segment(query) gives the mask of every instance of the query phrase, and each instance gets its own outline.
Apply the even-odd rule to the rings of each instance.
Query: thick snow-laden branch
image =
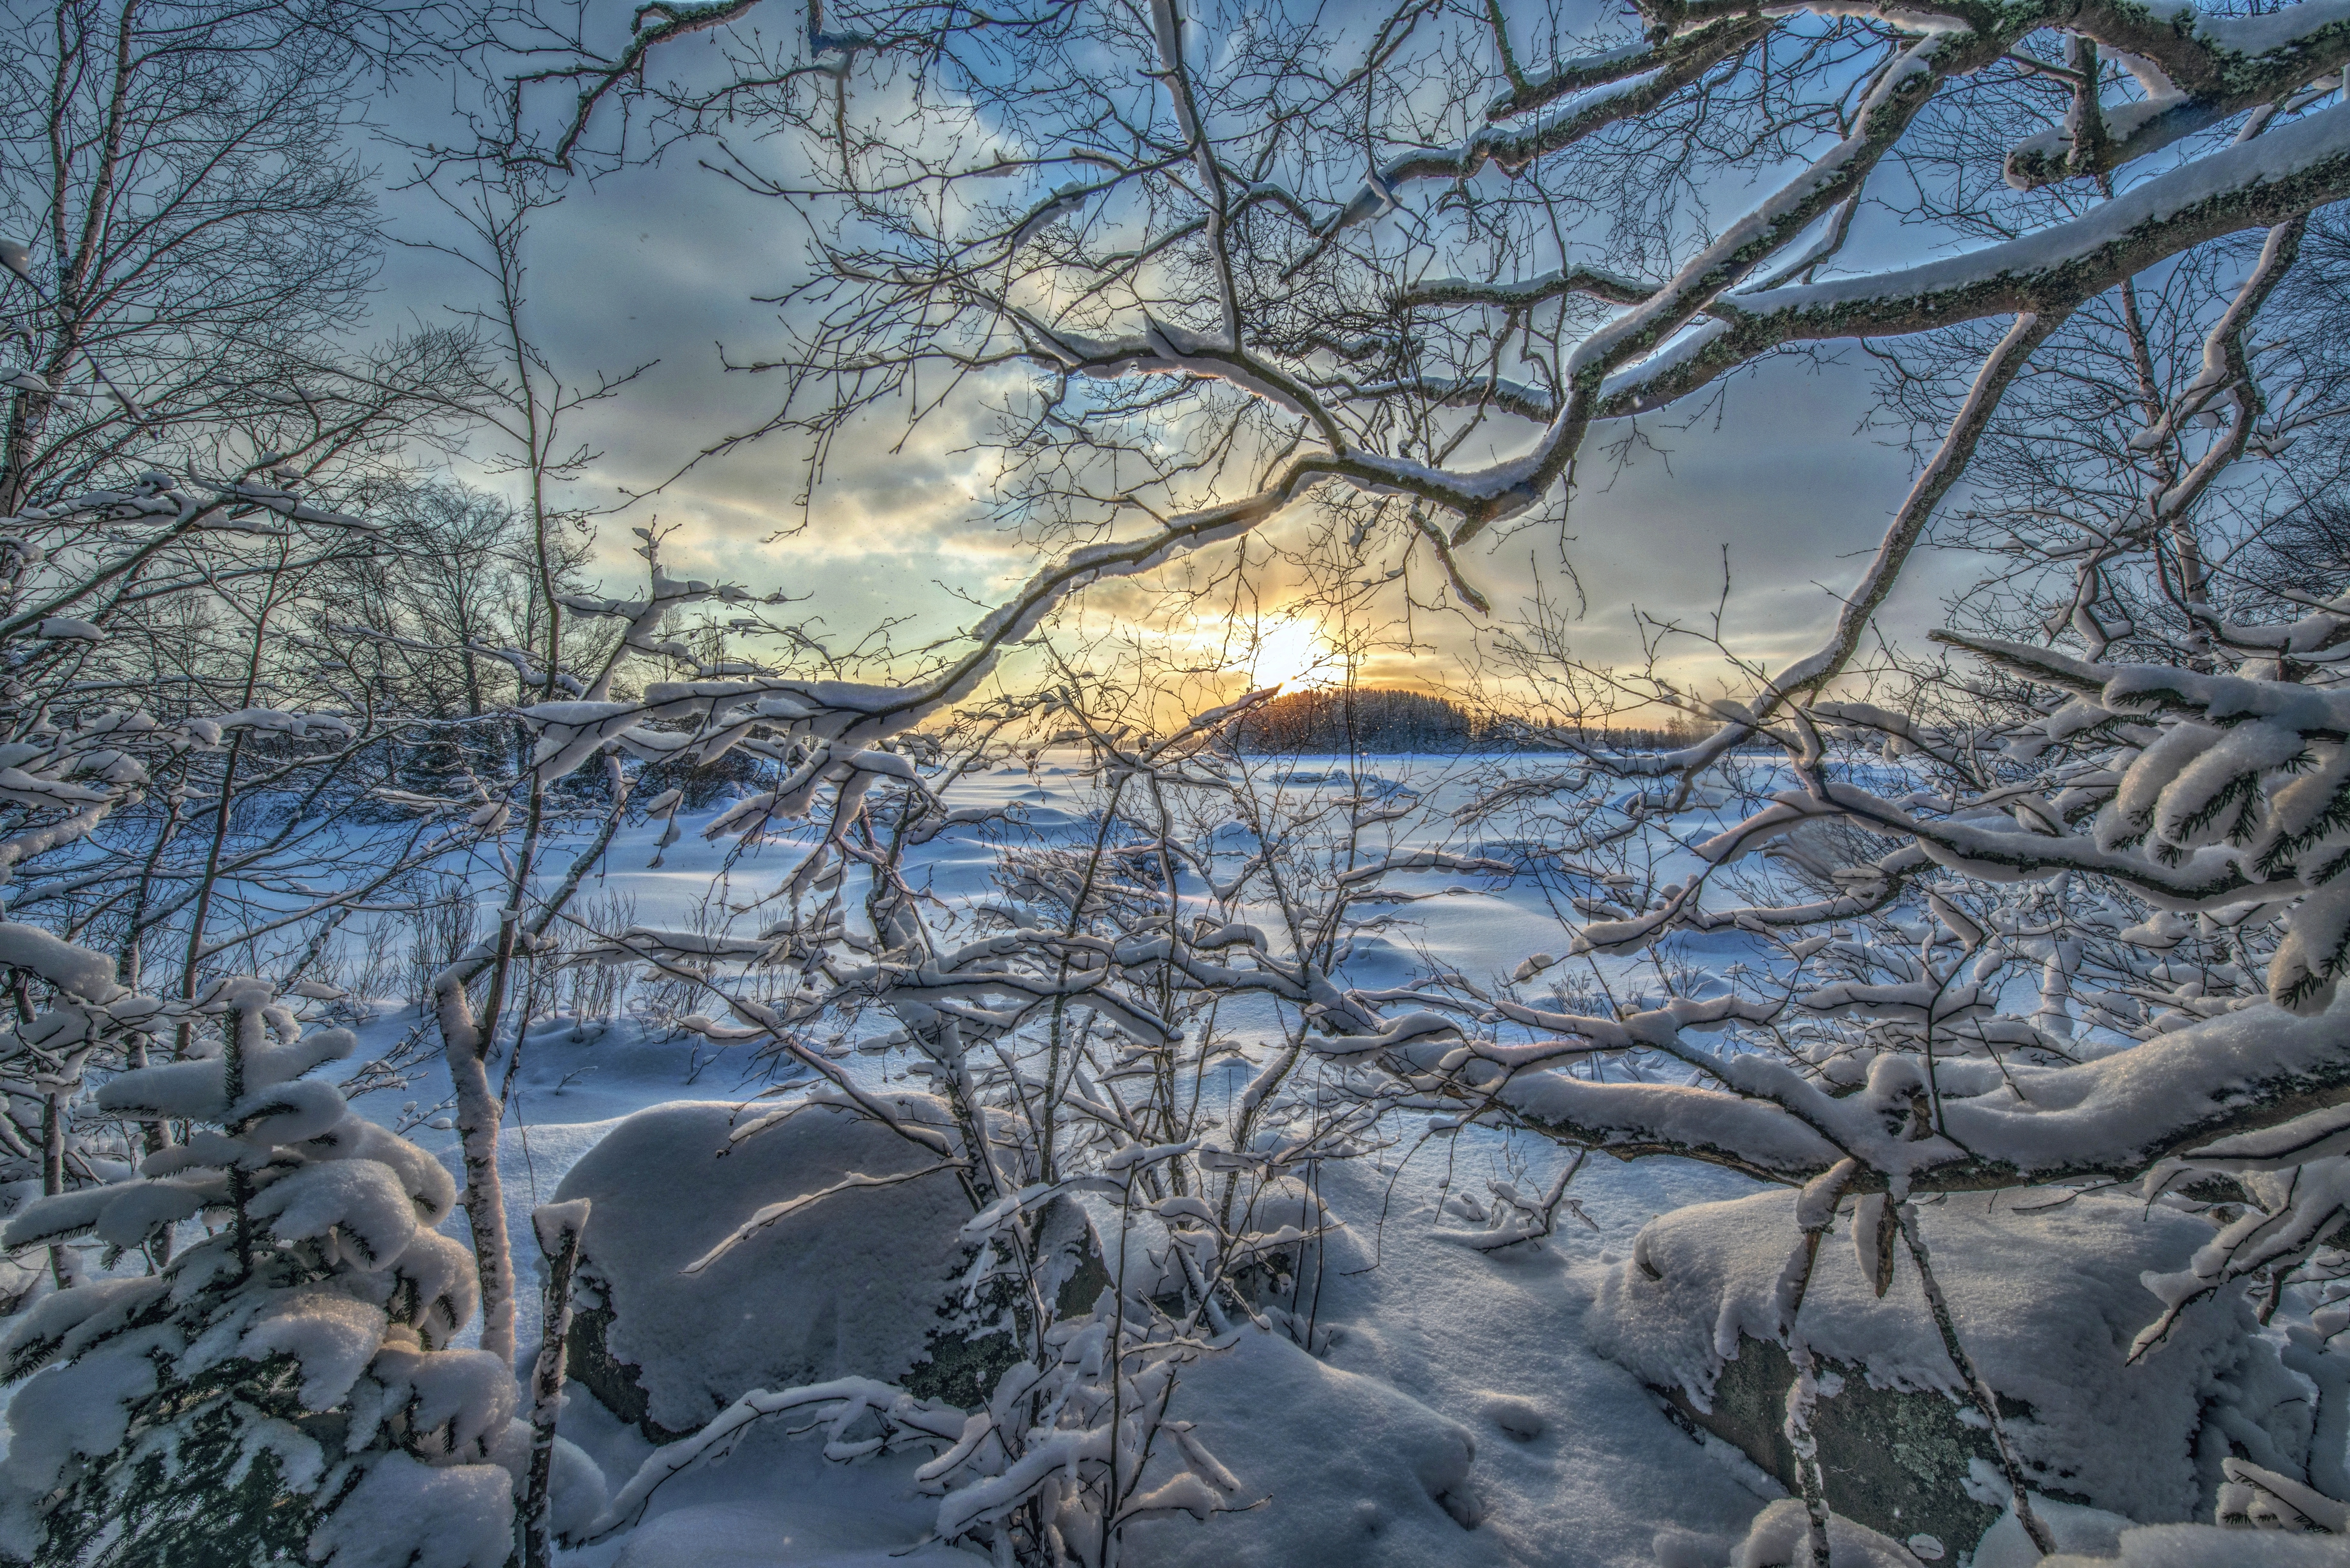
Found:
[[[2007,314],[2033,320],[2025,337],[1995,358],[2002,379],[2010,378],[2068,311],[2122,279],[2202,243],[2251,227],[2270,227],[2350,194],[2350,106],[2324,109],[2142,184],[2081,217],[2003,244],[1909,268],[1814,284],[1783,284],[1738,294],[1738,280],[1859,182],[1923,105],[1924,91],[1894,91],[1925,68],[1921,55],[1910,72],[1890,71],[1860,130],[1686,265],[1679,276],[1576,348],[1567,367],[1576,384],[1532,452],[1478,471],[1440,470],[1350,451],[1296,458],[1281,487],[1241,505],[1265,504],[1323,478],[1421,498],[1467,515],[1454,543],[1482,530],[1485,522],[1532,504],[1563,468],[1591,422],[1659,407],[1688,395],[1760,354],[1788,343],[1918,332]],[[1195,373],[1227,379],[1222,368],[1201,366]],[[1694,331],[1682,329],[1703,312],[1711,317]],[[1473,382],[1451,390],[1471,400]],[[1936,57],[1935,68],[1965,67]]]
[[[1483,857],[1464,856],[1432,849],[1399,852],[1339,873],[1338,885],[1348,886],[1376,879],[1392,873],[1439,870],[1482,873],[1500,877],[1511,877],[1521,868],[1512,863]]]
[[[1247,500],[1182,520],[1168,533],[1166,554],[1250,531],[1309,486],[1330,480],[1374,493],[1409,495],[1462,514],[1450,543],[1458,545],[1495,519],[1533,505],[1573,455],[1590,422],[1673,401],[1766,350],[1789,342],[1918,331],[2006,313],[2019,319],[1983,369],[1967,406],[1901,508],[1831,640],[1774,680],[1762,707],[1840,670],[1940,499],[1957,478],[2002,392],[2072,306],[2149,265],[2226,233],[2275,224],[2350,193],[2350,107],[2323,110],[2145,183],[2077,220],[1946,261],[1855,278],[1730,292],[1782,240],[1846,195],[1898,136],[1929,94],[1908,84],[1929,74],[1921,53],[1908,68],[1887,72],[1854,135],[1694,259],[1676,279],[1577,348],[1567,369],[1574,384],[1563,406],[1544,395],[1517,407],[1500,387],[1469,381],[1419,389],[1446,401],[1494,403],[1549,422],[1531,452],[1481,470],[1448,471],[1344,448],[1295,458],[1278,485]],[[1089,360],[1067,345],[1049,356],[1064,367],[1180,373],[1227,380],[1301,412],[1306,406],[1294,383],[1274,384],[1262,364],[1198,344],[1177,345],[1163,327],[1137,342],[1105,346]],[[1146,569],[1166,556],[1128,546],[1094,546],[1042,573],[1027,593],[977,630],[1023,634],[1063,591],[1094,571]],[[1459,291],[1461,305],[1512,303],[1487,286]],[[1525,285],[1535,294],[1573,284],[1565,277]],[[1427,303],[1449,302],[1450,284],[1436,284]],[[1681,328],[1702,311],[1711,317],[1694,331]],[[1725,745],[1747,732],[1732,726],[1719,739]],[[1965,67],[1933,56],[1935,68]]]
[[[1981,39],[1948,36],[1924,40],[1878,78],[1857,110],[1851,133],[1736,223],[1640,303],[1575,347],[1564,369],[1570,392],[1530,452],[1476,470],[1452,471],[1347,446],[1325,429],[1333,450],[1292,459],[1279,485],[1219,514],[1260,521],[1310,484],[1334,479],[1372,493],[1418,497],[1462,515],[1446,543],[1456,548],[1492,523],[1534,507],[1570,465],[1594,417],[1603,417],[1602,386],[1610,375],[1651,354],[1694,320],[1714,297],[1742,280],[1818,218],[1855,193],[1932,97],[1946,74],[1971,69],[1999,52]],[[1150,369],[1233,380],[1233,365],[1201,349],[1183,354],[1162,328],[1147,335]],[[1042,346],[1038,357],[1055,358]]]
[[[1460,277],[1427,277],[1396,290],[1392,302],[1399,307],[1442,307],[1473,306],[1519,310],[1572,295],[1580,295],[1623,306],[1636,305],[1648,297],[1656,286],[1607,268],[1580,264],[1525,279],[1488,281]]]
[[[2077,148],[2069,127],[2056,127],[2015,146],[2007,157],[2004,172],[2009,182],[2023,190],[2066,178],[2109,172],[2251,108],[2277,102],[2298,88],[2350,66],[2350,6],[2338,0],[2306,0],[2254,16],[2213,15],[2185,4],[2172,7],[2109,3],[2078,6],[2066,20],[2069,29],[2142,64],[2142,73],[2151,78],[2147,97],[2139,101],[2098,106],[2099,136]]]
[[[2336,104],[2141,183],[2082,215],[2006,242],[1914,266],[1816,283],[1785,285],[1718,297],[1708,307],[1722,325],[1617,381],[1599,412],[1607,418],[1682,397],[1766,349],[1789,342],[1916,333],[1990,317],[2066,311],[2124,279],[2199,244],[2246,229],[2269,227],[2350,194],[2350,107]]]
[[[1551,1136],[1629,1158],[1665,1152],[1717,1163],[1773,1181],[1806,1182],[1847,1157],[1858,1158],[1876,1181],[1900,1176],[1917,1191],[1995,1189],[2086,1177],[2132,1180],[2165,1160],[2241,1132],[2251,1133],[2350,1096],[2350,1013],[2300,1017],[2262,1005],[2204,1021],[2091,1063],[2055,1068],[1961,1059],[1936,1064],[1942,1131],[1914,1139],[1888,1133],[1879,1110],[1892,1101],[1867,1092],[1841,1101],[1766,1057],[1699,1053],[1679,1044],[1680,1023],[1669,1015],[1637,1015],[1626,1043],[1669,1048],[1683,1060],[1699,1061],[1724,1087],[1593,1082],[1559,1071],[1461,1070],[1462,1080]],[[1442,1058],[1426,1047],[1430,1068]]]

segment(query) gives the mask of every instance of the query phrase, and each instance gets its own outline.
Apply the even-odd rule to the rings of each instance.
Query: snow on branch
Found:
[[[2154,83],[2146,99],[2097,108],[2096,123],[2103,133],[2079,146],[2071,127],[2056,127],[2020,143],[2008,154],[2004,171],[2008,182],[2024,190],[2066,178],[2107,173],[2256,105],[2268,105],[2350,64],[2350,8],[2338,0],[2307,0],[2257,16],[2220,16],[2182,4],[2169,8],[2097,3],[2075,8],[2066,25],[2077,34],[2153,67]]]
[[[1898,270],[1719,296],[1706,306],[1722,325],[1708,334],[1691,337],[1612,383],[1600,417],[1612,417],[1683,397],[1768,348],[1789,342],[1915,333],[1992,316],[2062,312],[2165,259],[2224,234],[2269,226],[2350,195],[2350,107],[2337,104],[2147,181],[2085,214],[2007,242]]]

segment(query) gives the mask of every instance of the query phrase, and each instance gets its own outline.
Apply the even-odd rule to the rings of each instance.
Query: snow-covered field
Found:
[[[1407,1125],[1385,1154],[1326,1167],[1320,1190],[1347,1230],[1326,1251],[1315,1358],[1284,1337],[1255,1331],[1188,1373],[1172,1414],[1199,1423],[1259,1507],[1198,1524],[1181,1515],[1140,1526],[1128,1546],[1129,1564],[1615,1564],[1651,1563],[1660,1531],[1717,1539],[1719,1559],[1780,1486],[1722,1443],[1692,1443],[1635,1376],[1585,1344],[1583,1314],[1641,1225],[1660,1211],[1755,1189],[1735,1175],[1682,1160],[1589,1161],[1570,1188],[1587,1223],[1566,1220],[1551,1240],[1486,1253],[1444,1239],[1463,1221],[1438,1211],[1449,1191],[1482,1197],[1489,1178],[1546,1186],[1563,1157],[1547,1140],[1478,1128],[1437,1140]],[[960,1562],[941,1547],[894,1557],[924,1536],[936,1508],[910,1481],[920,1457],[829,1465],[813,1438],[791,1438],[773,1425],[661,1489],[640,1524],[568,1555],[583,1567]],[[721,1054],[701,1036],[661,1034],[629,1016],[578,1031],[563,1016],[534,1028],[516,1075],[501,1145],[512,1226],[518,1238],[574,1163],[631,1112],[673,1100],[744,1099],[769,1085],[741,1047]],[[1564,931],[1536,887],[1441,872],[1397,878],[1418,891],[1475,883],[1403,908],[1397,929],[1358,940],[1347,973],[1357,984],[1408,984],[1431,961],[1485,978],[1503,976],[1528,952],[1563,950]],[[775,840],[726,866],[733,844],[700,836],[720,808],[681,819],[686,833],[650,871],[657,826],[625,832],[610,850],[598,890],[627,896],[644,924],[683,923],[722,875],[739,890],[770,884],[802,851]],[[1014,805],[1039,836],[1079,825],[1086,811],[1073,762],[1047,753],[1035,773],[1008,767],[958,787],[952,805]],[[597,1458],[616,1490],[650,1446],[575,1388],[562,1430]],[[941,896],[972,899],[992,890],[993,846],[952,834],[925,847],[920,872]],[[1441,779],[1435,801],[1488,782],[1503,759],[1372,760],[1371,775]],[[418,1022],[415,1012],[390,1003],[362,1032],[362,1059]],[[1341,759],[1299,762],[1292,789],[1349,789]],[[446,1091],[428,1081],[359,1105],[380,1119]],[[455,1134],[421,1126],[409,1135],[458,1168]],[[1431,1497],[1431,1480],[1458,1487],[1468,1528]],[[1635,992],[1646,961],[1608,964]],[[535,1314],[524,1313],[524,1361],[536,1354]],[[889,1058],[858,1056],[859,1068],[880,1079]]]
[[[1670,1414],[1658,1386],[1680,1383],[1700,1408],[1742,1329],[1769,1340],[1769,1297],[1794,1227],[1787,1215],[1689,1209],[1764,1191],[1743,1176],[1686,1159],[1590,1158],[1575,1169],[1553,1232],[1493,1247],[1494,1188],[1540,1193],[1564,1170],[1567,1151],[1534,1133],[1396,1112],[1366,1152],[1322,1162],[1312,1178],[1337,1228],[1311,1256],[1312,1283],[1184,1368],[1170,1407],[1239,1483],[1210,1518],[1166,1512],[1128,1527],[1126,1568],[1399,1568],[1420,1563],[1721,1568],[1785,1489],[1731,1444]],[[1463,836],[1454,808],[1503,777],[1546,771],[1523,758],[1306,760],[1271,768],[1260,783],[1291,799],[1418,800],[1371,853],[1431,849],[1520,864],[1518,877],[1455,868],[1391,873],[1397,901],[1354,937],[1339,972],[1355,988],[1403,988],[1452,971],[1495,993],[1604,995],[1628,1011],[1664,989],[1703,996],[1734,963],[1768,964],[1771,954],[1744,931],[1688,932],[1638,956],[1578,958],[1512,979],[1528,955],[1568,950],[1558,857],[1525,854],[1492,817]],[[498,1146],[511,1232],[534,1268],[531,1216],[627,1118],[659,1106],[699,1138],[658,1201],[640,1206],[638,1249],[692,1256],[768,1201],[755,1137],[725,1164],[706,1162],[744,1104],[808,1086],[805,1075],[671,1023],[650,981],[601,1015],[573,1016],[579,989],[558,982],[513,1060],[490,1063],[508,1098]],[[757,1421],[659,1488],[644,1509],[559,1556],[580,1568],[942,1564],[980,1560],[931,1538],[940,1503],[916,1483],[927,1449],[827,1460],[824,1435],[779,1416]],[[657,1394],[650,1419],[688,1431],[809,1345],[848,1364],[927,1311],[854,1232],[862,1195],[807,1212],[790,1255],[681,1303],[723,1303],[739,1317],[646,1326],[639,1296],[631,1364],[659,1338],[701,1407]],[[651,821],[617,837],[577,906],[647,927],[708,931],[767,891],[806,851],[786,833],[753,846],[702,833],[725,809],[681,815],[673,845]],[[2091,1271],[2106,1295],[2050,1319],[2088,1340],[1983,1335],[2002,1389],[2045,1372],[2034,1357],[2098,1358],[2150,1314],[2132,1282],[2148,1260],[2171,1268],[2207,1230],[2172,1211],[2101,1200],[2043,1220],[1980,1214],[1965,1199],[1927,1227],[2043,1226],[2115,1253]],[[950,805],[1010,808],[1009,821],[942,834],[915,852],[910,875],[945,926],[1002,891],[1004,851],[1089,838],[1100,796],[1074,757],[1050,754],[960,783]],[[1949,1367],[1913,1283],[1875,1306],[1841,1239],[1821,1269],[1814,1306],[1887,1386],[1950,1391]],[[2221,1338],[2181,1331],[2133,1403],[2066,1402],[2062,1370],[2040,1377],[2050,1424],[2113,1421],[2134,1442],[2242,1373],[2209,1362]],[[602,1475],[557,1471],[556,1520],[577,1527],[634,1477],[656,1447],[637,1423],[574,1382],[560,1428]],[[463,1169],[439,1056],[425,1050],[406,1085],[359,1096],[353,1106]],[[1211,1071],[1201,1095],[1217,1114],[1231,1106],[1280,1033],[1270,1002],[1226,1002],[1218,1024],[1244,1052]],[[2037,1561],[2008,1515],[1978,1541],[1912,1536],[1914,1555],[1856,1557],[1871,1564],[1948,1562],[1995,1568]],[[359,1007],[359,1064],[392,1052],[428,1021],[394,995]],[[920,1092],[904,1054],[842,1047],[835,1053],[868,1089]],[[2109,1544],[2118,1519],[2052,1498],[2043,1511],[2065,1544]],[[2001,1292],[2043,1289],[2025,1261],[2012,1282],[1959,1279],[1958,1308],[2003,1323]],[[1679,1211],[1685,1226],[1654,1243],[1704,1265],[1660,1272],[1633,1242],[1652,1219]],[[2144,1480],[2147,1515],[2175,1518],[2195,1476],[2156,1469]],[[1677,818],[1672,836],[1691,845],[1737,817],[1727,798]],[[408,940],[390,917],[343,956],[344,974]],[[536,1291],[525,1290],[517,1366],[525,1376],[539,1349]],[[1638,865],[1650,888],[1688,874],[1685,852]],[[595,1176],[607,1192],[645,1175],[611,1156]],[[1217,857],[1246,858],[1253,844],[1211,825]],[[2247,1430],[2274,1416],[2247,1405]],[[468,1236],[462,1210],[441,1229]]]

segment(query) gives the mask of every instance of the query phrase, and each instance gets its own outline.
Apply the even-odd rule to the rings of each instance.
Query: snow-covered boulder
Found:
[[[2123,1196],[2088,1196],[2019,1210],[2016,1193],[1953,1195],[1918,1207],[1921,1231],[1965,1345],[1995,1391],[2037,1489],[2146,1522],[2209,1518],[2222,1460],[2231,1451],[2299,1473],[2307,1442],[2306,1405],[2238,1301],[2215,1297],[2198,1305],[2136,1366],[2124,1362],[2131,1339],[2162,1307],[2137,1282],[2142,1273],[2175,1272],[2213,1232],[2201,1219]],[[1863,1273],[1846,1215],[1821,1244],[1800,1328],[1832,1376],[1815,1416],[1829,1501],[1837,1512],[1898,1540],[1922,1532],[1960,1549],[1979,1540],[2003,1506],[1990,1437],[1960,1390],[1907,1252],[1898,1249],[1892,1285],[1881,1301]],[[1662,1391],[1684,1419],[1731,1441],[1792,1487],[1798,1476],[1782,1425],[1792,1367],[1776,1337],[1780,1282],[1798,1235],[1792,1191],[1681,1209],[1646,1226],[1628,1258],[1607,1275],[1588,1320],[1595,1345]]]
[[[971,1256],[958,1233],[972,1209],[953,1170],[917,1174],[940,1158],[850,1110],[814,1106],[730,1147],[740,1107],[725,1103],[676,1102],[629,1116],[567,1173],[555,1199],[593,1201],[582,1240],[569,1376],[657,1441],[695,1431],[742,1394],[854,1375],[906,1383],[929,1395],[955,1381],[993,1383],[980,1361],[994,1345],[966,1344],[955,1332],[956,1282]],[[783,1215],[696,1272],[686,1272],[763,1209],[836,1186],[851,1175],[910,1179],[841,1191]],[[923,1096],[902,1096],[895,1107],[910,1120],[938,1123],[941,1108]]]

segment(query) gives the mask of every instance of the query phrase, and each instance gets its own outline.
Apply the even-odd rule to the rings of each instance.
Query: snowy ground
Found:
[[[1587,1220],[1565,1220],[1553,1240],[1488,1254],[1441,1239],[1438,1210],[1449,1190],[1482,1193],[1489,1176],[1542,1189],[1557,1171],[1561,1151],[1542,1140],[1475,1129],[1444,1139],[1409,1125],[1384,1156],[1325,1167],[1321,1192],[1347,1229],[1326,1251],[1312,1357],[1285,1337],[1255,1334],[1188,1371],[1173,1415],[1197,1422],[1257,1507],[1210,1521],[1151,1521],[1129,1536],[1128,1568],[1529,1564],[1575,1568],[1658,1563],[1659,1532],[1680,1534],[1668,1558],[1719,1562],[1778,1485],[1722,1444],[1695,1445],[1631,1375],[1589,1350],[1581,1325],[1602,1276],[1656,1213],[1752,1189],[1741,1178],[1684,1161],[1589,1162],[1571,1188]],[[973,1563],[968,1553],[920,1543],[936,1508],[910,1484],[920,1455],[828,1465],[816,1445],[770,1424],[662,1488],[640,1524],[564,1556],[577,1568]],[[669,1100],[743,1099],[766,1086],[742,1046],[723,1053],[694,1035],[666,1035],[637,1014],[585,1027],[559,1016],[533,1026],[514,1079],[501,1148],[513,1234],[528,1255],[528,1213],[622,1117]],[[1404,907],[1393,929],[1358,940],[1347,972],[1357,985],[1405,985],[1440,964],[1496,983],[1528,953],[1565,951],[1565,930],[1538,887],[1437,873],[1394,877],[1393,886],[1436,896]],[[714,884],[735,905],[768,889],[801,852],[786,840],[750,851],[699,836],[712,812],[680,819],[685,835],[651,870],[657,825],[622,834],[585,896],[631,900],[637,923],[690,927]],[[1012,768],[957,785],[950,805],[1014,804],[1043,841],[1084,826],[1087,786],[1049,755],[1036,772]],[[563,1427],[619,1487],[650,1448],[639,1433],[575,1392]],[[949,903],[990,894],[994,847],[955,833],[925,846],[920,873]],[[1371,768],[1390,784],[1409,779],[1445,809],[1519,760],[1380,761]],[[428,1115],[447,1086],[432,1055],[410,1087],[354,1101],[360,1113],[397,1126]],[[384,997],[360,1028],[359,1062],[388,1051],[420,1022],[413,1009]],[[1291,787],[1344,794],[1352,788],[1333,759],[1302,759]],[[1648,960],[1607,964],[1607,981],[1625,1001],[1657,983]],[[404,940],[390,920],[345,954],[346,974]],[[457,1169],[455,1134],[427,1122],[407,1134]],[[1270,1035],[1272,1022],[1224,1011],[1222,1023],[1246,1042]],[[1739,957],[1736,936],[1682,959],[1715,965]],[[523,1314],[523,1366],[536,1354],[535,1292]],[[1686,820],[1685,843],[1721,826],[1702,809]],[[880,1076],[887,1058],[858,1055],[858,1070]]]
[[[1436,1210],[1448,1187],[1481,1192],[1489,1175],[1546,1184],[1560,1154],[1545,1141],[1473,1130],[1454,1139],[1406,1140],[1382,1158],[1328,1168],[1322,1192],[1348,1231],[1328,1251],[1317,1324],[1328,1341],[1318,1361],[1283,1338],[1259,1334],[1189,1372],[1175,1414],[1201,1423],[1261,1507],[1201,1526],[1181,1516],[1135,1532],[1128,1564],[1384,1565],[1437,1563],[1580,1568],[1655,1563],[1660,1530],[1716,1540],[1718,1561],[1778,1485],[1721,1444],[1701,1449],[1669,1422],[1634,1376],[1587,1349],[1580,1327],[1603,1269],[1619,1261],[1638,1227],[1660,1211],[1749,1189],[1738,1177],[1681,1161],[1591,1162],[1572,1188],[1592,1224],[1566,1221],[1551,1242],[1485,1254],[1439,1239]],[[935,1506],[911,1489],[912,1457],[830,1466],[808,1440],[770,1428],[664,1487],[639,1526],[566,1556],[579,1568],[968,1563],[968,1555],[920,1542]],[[528,1237],[527,1212],[621,1116],[665,1100],[743,1097],[761,1087],[741,1049],[714,1060],[707,1041],[657,1037],[634,1019],[590,1029],[584,1041],[560,1018],[532,1030],[501,1145],[515,1235]],[[1538,890],[1480,883],[1407,908],[1399,929],[1359,941],[1348,971],[1359,984],[1404,984],[1430,961],[1482,977],[1504,974],[1529,952],[1564,950],[1562,929]],[[798,852],[774,843],[736,862],[697,833],[704,815],[650,871],[652,829],[623,835],[589,892],[629,897],[642,924],[685,923],[719,877],[736,901],[771,884]],[[958,787],[951,805],[1016,803],[1040,836],[1083,822],[1082,787],[1049,757],[1036,774],[1008,769]],[[620,1485],[650,1448],[642,1438],[576,1393],[564,1427]],[[987,893],[993,850],[962,835],[931,845],[923,867],[935,892],[954,899]],[[1449,795],[1517,763],[1406,764],[1386,760],[1374,768],[1389,778],[1442,768]],[[362,1059],[414,1023],[414,1012],[390,1003],[363,1032]],[[387,1120],[411,1096],[430,1105],[441,1091],[429,1080],[359,1107]],[[1305,787],[1344,791],[1332,763],[1301,762]],[[455,1167],[454,1135],[425,1126],[410,1134]],[[1464,879],[1442,873],[1397,882],[1429,892]],[[1641,989],[1627,964],[1617,981]]]

